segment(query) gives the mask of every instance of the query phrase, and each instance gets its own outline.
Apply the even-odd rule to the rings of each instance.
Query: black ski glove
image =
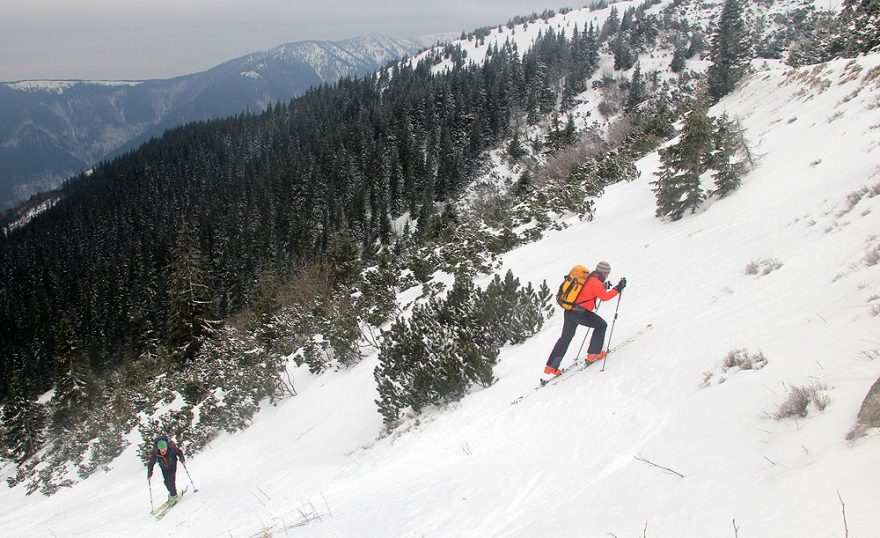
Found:
[[[626,278],[621,278],[617,285],[613,288],[620,292],[622,292],[626,286],[627,283]]]

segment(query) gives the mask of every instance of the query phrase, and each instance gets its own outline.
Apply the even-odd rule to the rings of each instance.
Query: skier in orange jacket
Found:
[[[544,374],[559,375],[563,372],[559,367],[578,325],[590,327],[594,329],[588,348],[587,361],[592,362],[604,358],[608,352],[602,350],[607,324],[603,319],[594,312],[596,305],[596,300],[607,301],[619,295],[626,286],[626,279],[622,278],[613,289],[608,290],[605,283],[611,272],[610,263],[601,260],[589,276],[582,289],[575,300],[577,307],[564,311],[564,322],[561,336],[556,343],[545,366]]]

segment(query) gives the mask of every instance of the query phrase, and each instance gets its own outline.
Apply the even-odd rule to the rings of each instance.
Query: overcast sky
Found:
[[[0,0],[0,81],[35,79],[131,79],[164,78],[201,71],[233,58],[289,42],[313,39],[343,39],[374,32],[396,37],[407,37],[442,32],[471,30],[477,27],[504,23],[512,17],[559,6],[540,0],[453,0],[449,2],[414,0],[312,0]]]

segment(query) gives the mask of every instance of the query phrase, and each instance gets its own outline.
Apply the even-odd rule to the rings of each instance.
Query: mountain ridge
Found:
[[[273,102],[286,101],[317,85],[334,82],[344,76],[358,76],[374,71],[389,61],[414,53],[442,39],[443,35],[396,39],[375,33],[340,41],[308,41],[287,43],[274,48],[241,56],[204,71],[165,79],[131,80],[25,80],[0,83],[0,116],[9,118],[0,128],[0,210],[10,207],[36,193],[56,188],[62,180],[92,166],[101,160],[131,149],[167,129],[184,123],[234,115],[246,110],[260,111]]]

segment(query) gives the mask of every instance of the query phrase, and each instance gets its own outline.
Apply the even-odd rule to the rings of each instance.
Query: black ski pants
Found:
[[[548,366],[558,369],[579,324],[594,329],[588,348],[588,354],[597,354],[602,350],[607,324],[602,318],[593,312],[585,310],[565,310],[564,315],[564,322],[561,336],[556,343],[547,362]]]
[[[160,467],[163,475],[164,483],[170,495],[177,496],[176,485],[176,464],[171,467],[172,468],[167,469]]]

